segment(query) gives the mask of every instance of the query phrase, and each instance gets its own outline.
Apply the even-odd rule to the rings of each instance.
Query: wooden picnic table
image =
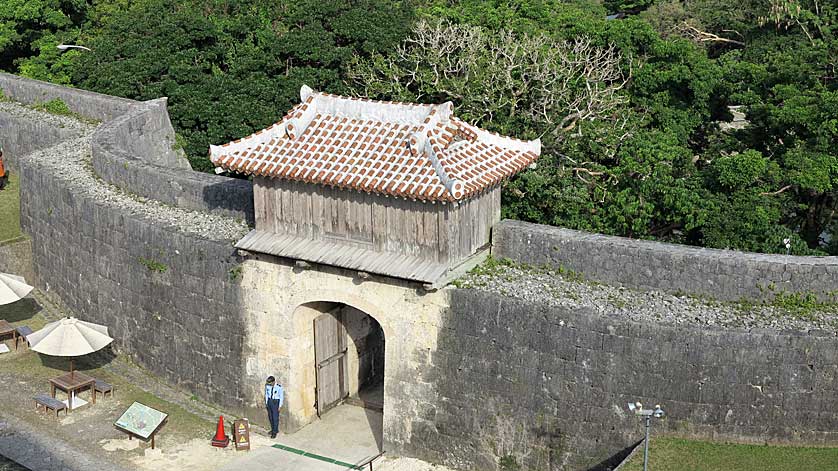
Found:
[[[87,388],[90,392],[92,404],[95,404],[96,400],[94,388],[95,382],[94,378],[78,371],[74,371],[49,380],[51,385],[51,395],[54,399],[56,395],[56,389],[60,389],[68,394],[68,408],[71,413],[73,408],[72,403],[73,397],[76,392]]]
[[[14,326],[5,320],[0,320],[0,339],[8,335],[12,335],[12,337],[15,343],[15,350],[17,350],[17,332]]]

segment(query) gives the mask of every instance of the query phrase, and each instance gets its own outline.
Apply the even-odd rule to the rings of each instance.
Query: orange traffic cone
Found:
[[[212,446],[222,448],[226,448],[229,443],[229,438],[225,435],[224,427],[223,416],[220,416],[218,422],[217,429],[215,437],[211,441]]]

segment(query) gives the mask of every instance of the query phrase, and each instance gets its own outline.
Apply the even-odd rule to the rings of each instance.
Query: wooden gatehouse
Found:
[[[293,107],[280,122],[237,141],[210,148],[210,158],[218,170],[253,175],[256,228],[237,243],[237,248],[303,261],[421,282],[436,287],[448,280],[457,269],[484,252],[490,242],[490,227],[500,219],[500,183],[535,162],[540,153],[540,141],[523,141],[501,136],[468,124],[453,116],[451,102],[435,105],[386,102],[330,95],[302,86],[301,103]]]

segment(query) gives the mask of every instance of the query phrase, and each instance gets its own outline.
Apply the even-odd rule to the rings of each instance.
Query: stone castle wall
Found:
[[[54,166],[40,165],[26,153],[46,149],[62,139],[61,133],[0,112],[0,141],[16,142],[10,157],[21,175],[22,226],[31,238],[33,264],[39,288],[57,296],[83,318],[109,325],[120,347],[152,371],[204,399],[260,420],[264,415],[259,403],[264,376],[275,373],[290,390],[283,423],[291,430],[311,420],[310,366],[304,352],[315,303],[344,303],[371,315],[381,324],[385,337],[385,450],[446,463],[465,469],[496,470],[499,457],[511,455],[536,469],[578,469],[604,462],[642,436],[639,421],[624,410],[627,401],[663,404],[670,416],[661,425],[669,432],[703,437],[835,444],[838,419],[834,390],[838,387],[838,339],[816,333],[729,330],[634,323],[581,310],[526,303],[480,291],[449,288],[429,293],[414,284],[385,278],[359,279],[356,273],[327,267],[298,269],[289,261],[263,255],[239,256],[229,240],[215,240],[185,232],[81,191]],[[769,280],[749,254],[700,250],[712,261],[688,254],[678,259],[666,244],[619,240],[506,221],[495,227],[495,254],[525,262],[561,264],[604,281],[647,287],[679,289],[681,281],[693,276],[697,289],[740,284],[736,265],[720,259],[741,257],[757,283]],[[139,104],[21,79],[0,75],[0,89],[19,100],[56,93],[76,111],[106,120],[93,137],[93,168],[124,189],[157,194],[167,203],[190,208],[247,213],[245,202],[215,208],[206,195],[216,177],[190,175],[186,169],[162,172],[134,155],[167,151],[168,121],[162,101]],[[824,291],[835,259],[779,259],[813,266],[809,279],[789,268],[789,286]],[[172,173],[196,178],[197,184],[173,187]],[[740,294],[717,290],[732,299]]]
[[[130,354],[144,366],[175,384],[205,399],[237,409],[244,403],[240,391],[242,324],[235,287],[227,282],[230,272],[238,261],[230,241],[209,240],[176,231],[141,215],[127,214],[118,208],[77,193],[47,168],[23,160],[19,162],[21,177],[21,225],[32,239],[33,259],[39,287],[54,295],[83,319],[107,325],[119,348]]]
[[[450,291],[450,309],[442,321],[439,338],[420,381],[435,385],[437,396],[412,419],[412,435],[423,439],[405,445],[410,453],[435,461],[475,469],[494,469],[499,456],[513,455],[533,470],[584,469],[603,463],[642,438],[641,421],[627,412],[627,402],[641,401],[645,405],[662,404],[669,417],[655,424],[655,430],[688,437],[753,442],[838,444],[838,338],[832,334],[729,329],[630,322],[619,316],[599,315],[588,310],[529,303],[483,291],[458,289]]]
[[[94,168],[100,178],[130,193],[186,209],[212,212],[251,221],[253,216],[252,184],[248,181],[192,171],[182,152],[176,149],[176,138],[166,108],[166,98],[140,102],[51,84],[0,73],[0,89],[5,97],[26,104],[42,103],[60,98],[74,113],[104,122],[96,132],[92,144],[92,160]],[[5,137],[17,147],[17,153],[27,153],[35,149],[30,146],[47,147],[69,137],[68,132],[35,123],[21,125],[18,130]],[[11,134],[45,136],[37,139],[24,139],[16,138]]]
[[[7,159],[5,163],[15,170],[15,162],[13,156],[18,155],[25,155],[37,150],[50,147],[76,135],[75,131],[69,129],[59,128],[46,123],[34,120],[24,116],[5,114],[0,114],[0,131],[2,138],[0,145]],[[34,140],[33,136],[38,136]]]
[[[560,266],[583,274],[590,279],[614,285],[704,295],[715,299],[737,301],[744,298],[758,300],[771,298],[777,293],[799,293],[812,294],[825,301],[838,301],[838,257],[806,257],[749,253],[687,246],[596,234],[505,219],[493,228],[493,256],[530,264]]]
[[[0,265],[12,271],[29,270],[28,278],[47,294],[57,298],[81,318],[109,326],[117,348],[133,356],[139,363],[176,385],[236,412],[242,410],[246,401],[241,391],[243,328],[236,285],[230,281],[230,272],[240,261],[230,240],[213,240],[179,230],[146,215],[130,211],[109,200],[100,200],[64,174],[61,165],[44,165],[41,160],[30,158],[38,152],[62,153],[78,150],[64,147],[59,141],[79,137],[78,129],[62,128],[50,120],[36,121],[24,115],[0,111],[0,142],[7,143],[6,154],[16,172],[20,173],[21,227],[31,240],[0,248],[0,257],[29,257],[29,261],[3,260]],[[131,107],[134,102],[70,89],[54,91],[56,87],[0,74],[0,87],[8,98],[41,101],[59,97],[76,111],[108,120]]]
[[[125,114],[101,126],[94,137],[92,145],[92,160],[95,171],[104,180],[134,194],[186,209],[221,214],[253,222],[253,189],[250,181],[192,171],[188,163],[176,149],[175,135],[166,110],[166,99],[160,99],[138,104]]]

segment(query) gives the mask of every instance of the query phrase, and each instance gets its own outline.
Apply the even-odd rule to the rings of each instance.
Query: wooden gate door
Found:
[[[329,313],[317,317],[314,322],[315,357],[316,371],[316,390],[317,412],[319,416],[340,403],[348,396],[347,359],[346,332],[343,322],[341,309],[337,309]]]

